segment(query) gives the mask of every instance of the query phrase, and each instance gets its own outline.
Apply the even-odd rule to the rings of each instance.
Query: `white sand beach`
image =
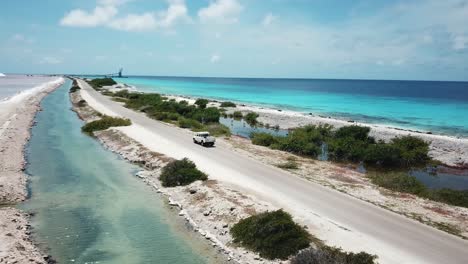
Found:
[[[468,243],[461,239],[352,197],[316,184],[251,158],[230,148],[220,141],[216,148],[204,149],[191,143],[191,132],[149,119],[141,113],[134,112],[98,93],[85,83],[80,81],[81,95],[92,108],[106,115],[127,117],[132,120],[133,126],[116,128],[120,132],[152,151],[177,159],[187,157],[192,160],[213,179],[224,185],[270,203],[277,208],[283,208],[292,214],[297,221],[307,226],[311,232],[331,245],[342,247],[346,250],[359,251],[363,250],[378,255],[380,263],[439,263],[447,260],[454,263],[468,261],[465,251]],[[428,253],[427,248],[434,249]],[[407,236],[401,237],[402,232]]]

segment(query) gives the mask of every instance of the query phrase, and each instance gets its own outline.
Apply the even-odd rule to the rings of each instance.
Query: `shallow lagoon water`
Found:
[[[27,149],[27,172],[30,176],[30,198],[21,208],[35,213],[32,222],[35,240],[60,263],[221,263],[211,246],[197,238],[193,232],[188,232],[176,215],[166,207],[163,200],[145,184],[133,176],[138,169],[102,147],[97,141],[81,133],[80,128],[82,123],[72,111],[68,96],[69,80],[62,87],[45,98],[42,104],[43,110],[37,114],[37,124],[32,130],[32,137]]]
[[[447,188],[457,190],[468,190],[468,170],[463,170],[449,169],[442,167],[440,167],[433,171],[430,169],[426,169],[412,170],[409,175],[416,177],[420,181],[426,186],[431,189],[438,189]]]
[[[241,136],[249,139],[252,133],[266,133],[271,134],[277,136],[286,136],[289,132],[288,130],[267,128],[258,126],[252,126],[247,123],[243,119],[237,120],[233,118],[229,118],[221,117],[220,119],[220,123],[228,127],[233,135]]]

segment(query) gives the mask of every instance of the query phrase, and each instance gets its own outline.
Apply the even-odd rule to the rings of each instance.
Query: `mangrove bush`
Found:
[[[230,231],[234,239],[234,242],[248,249],[255,251],[262,257],[269,259],[280,259],[285,260],[290,256],[295,254],[300,250],[308,247],[311,241],[310,235],[300,226],[293,221],[291,215],[281,210],[261,213],[241,220],[232,227]]]
[[[107,129],[111,127],[123,126],[127,126],[131,125],[131,121],[129,119],[117,118],[118,117],[103,116],[100,120],[96,120],[88,123],[84,125],[81,129],[84,132],[91,135],[96,131],[103,130]]]
[[[311,247],[301,251],[295,256],[291,260],[290,264],[375,264],[376,262],[377,256],[369,254],[365,252],[354,253],[352,252],[346,252],[339,248],[327,246],[320,246],[316,248]]]
[[[220,105],[220,107],[236,107],[236,104],[232,102],[226,101],[227,102],[222,102]]]
[[[167,164],[162,170],[162,172],[159,178],[163,186],[166,187],[184,186],[198,180],[207,180],[207,175],[199,170],[197,168],[195,164],[187,158],[180,160],[175,160]]]

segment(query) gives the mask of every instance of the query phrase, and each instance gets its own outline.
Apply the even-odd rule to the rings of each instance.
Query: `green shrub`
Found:
[[[349,137],[345,138],[338,138],[330,140],[328,144],[329,158],[338,161],[347,161],[358,162],[363,160],[366,154],[369,144],[365,141],[356,139]]]
[[[345,126],[340,128],[334,133],[335,138],[352,138],[356,140],[359,140],[369,142],[373,142],[374,140],[373,138],[369,137],[370,127],[366,127],[353,125],[354,126]]]
[[[269,259],[280,259],[284,260],[301,250],[309,246],[311,239],[310,235],[300,226],[293,221],[291,215],[281,210],[261,213],[241,220],[232,227],[230,231],[234,239],[234,242],[246,248],[254,251],[260,254],[260,256]]]
[[[176,160],[169,163],[162,169],[162,172],[159,178],[162,183],[163,187],[169,187],[182,186],[187,185],[193,182],[199,180],[203,180],[201,181],[207,180],[207,175],[204,173],[198,170],[196,166],[193,162],[186,158],[180,160]]]
[[[297,169],[299,168],[299,164],[295,161],[293,160],[289,160],[283,163],[277,164],[276,166],[283,169]]]
[[[112,78],[96,78],[98,79],[94,79],[90,81],[89,80],[90,85],[94,88],[100,88],[104,86],[111,86],[117,84]]]
[[[324,141],[327,139],[331,132],[331,126],[325,125],[316,126],[312,125],[308,125],[303,127],[295,129],[285,137],[278,137],[279,141],[278,146],[272,145],[276,148],[301,155],[305,155],[315,157],[321,153],[321,147]]]
[[[108,96],[113,96],[114,94],[114,93],[106,89],[105,90],[101,90],[101,94]]]
[[[197,120],[185,118],[184,117],[180,117],[178,120],[179,127],[184,128],[195,129],[195,130],[204,128],[203,127],[203,125],[199,122]]]
[[[84,100],[80,100],[79,102],[78,100],[77,106],[79,107],[83,107],[87,105],[87,102]]]
[[[278,143],[278,141],[277,137],[272,135],[268,133],[260,132],[256,133],[252,133],[250,137],[253,144],[257,145],[266,146],[270,146],[273,144]]]
[[[468,190],[456,190],[444,188],[443,189],[433,190],[431,190],[427,197],[428,198],[432,200],[441,202],[457,206],[464,207],[468,208]]]
[[[392,139],[391,144],[397,148],[401,150],[401,162],[403,166],[408,166],[421,165],[427,163],[430,159],[428,155],[429,149],[429,143],[428,143],[421,139],[413,136],[406,136],[402,137],[399,137]]]
[[[236,119],[242,119],[243,117],[243,115],[241,111],[234,111],[232,115],[233,118]]]
[[[154,112],[150,111],[152,112],[148,112],[148,116],[153,119],[161,121],[168,120],[168,113],[166,112]]]
[[[114,93],[113,96],[115,97],[128,98],[130,93],[129,92],[127,89],[123,89],[125,90],[121,90]]]
[[[115,98],[111,98],[113,99],[111,100],[122,103],[126,103],[127,101],[127,99],[126,98],[114,97]]]
[[[206,107],[209,102],[207,99],[200,99],[202,98],[198,99],[195,102],[195,106],[196,104],[199,108],[203,109],[206,108]]]
[[[372,264],[376,263],[377,256],[369,254],[365,252],[354,253],[352,252],[344,252],[342,249],[333,247],[325,246],[314,248],[308,248],[300,252],[295,256],[291,260],[291,264],[352,264]]]
[[[164,100],[168,99],[156,93],[144,93],[128,92],[126,89],[113,94],[113,98],[120,98],[124,99],[125,107],[139,111],[145,112],[149,117],[163,121],[171,121],[180,120],[179,125],[182,127],[198,129],[201,125],[197,123],[209,124],[214,123],[218,124],[221,114],[218,108],[212,107],[206,108],[207,99],[197,99],[199,107],[193,105],[189,105],[187,101],[176,102],[175,100]]]
[[[180,116],[178,113],[168,113],[168,119],[172,121],[176,121],[177,120],[181,117]]]
[[[399,166],[401,161],[401,150],[395,146],[391,144],[386,144],[381,142],[370,146],[366,149],[366,153],[364,155],[364,162],[369,165],[376,165],[384,167],[392,167]]]
[[[255,133],[251,135],[252,143],[258,145],[268,146],[271,148],[285,151],[297,154],[315,157],[321,153],[322,144],[327,144],[328,148],[328,155],[331,160],[357,162],[364,161],[368,166],[389,167],[407,167],[421,165],[425,164],[431,161],[428,155],[429,147],[428,143],[416,137],[410,136],[398,138],[394,138],[389,144],[382,141],[376,143],[374,138],[369,136],[370,128],[358,126],[348,126],[342,127],[334,132],[332,125],[323,125],[317,126],[310,125],[295,129],[285,137],[275,136],[269,135],[265,133]]]
[[[407,174],[406,172],[382,172],[374,171],[368,173],[368,176],[374,184],[395,191],[412,194],[435,201],[457,206],[466,207],[468,208],[468,190],[456,190],[444,188],[445,189],[429,189],[421,182],[416,178]]]
[[[231,134],[229,127],[219,123],[210,123],[212,124],[205,125],[201,130],[207,131],[213,136],[230,136]]]
[[[228,102],[230,101],[226,102],[222,102],[220,105],[220,107],[236,107],[236,104],[232,102]]]
[[[423,183],[422,183],[413,176],[408,175],[406,172],[369,172],[368,176],[374,184],[378,185],[385,188],[396,191],[401,192],[409,193],[419,195],[425,195],[427,189]]]
[[[208,108],[195,110],[191,116],[191,118],[192,118],[202,123],[219,123],[219,118],[220,120],[221,115],[218,109],[214,107],[210,107]]]
[[[96,131],[103,130],[107,129],[111,127],[123,126],[127,126],[131,125],[131,121],[128,119],[119,118],[115,117],[105,116],[99,120],[93,121],[86,124],[81,128],[83,132],[84,132],[91,135]]]
[[[338,129],[327,142],[328,143],[329,157],[334,160],[341,161],[347,161],[358,162],[364,160],[367,150],[370,144],[374,144],[375,140],[371,137],[369,137],[370,127],[354,126],[345,126]]]
[[[256,113],[254,112],[250,112],[248,113],[244,116],[244,120],[249,124],[252,125],[256,125],[258,121],[257,122],[257,118],[260,116]]]
[[[79,86],[74,84],[70,89],[69,92],[72,93],[73,93],[81,89]]]

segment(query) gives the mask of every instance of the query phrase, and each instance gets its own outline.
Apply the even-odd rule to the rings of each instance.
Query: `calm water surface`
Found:
[[[468,170],[460,170],[448,169],[443,167],[439,167],[439,169],[434,172],[428,169],[418,170],[414,170],[409,173],[415,177],[430,189],[437,189],[446,188],[458,190],[468,190]]]
[[[307,113],[311,112],[343,119],[394,126],[403,128],[425,130],[451,135],[468,137],[468,86],[468,82],[401,81],[371,80],[332,80],[310,79],[208,78],[175,77],[132,76],[128,78],[115,79],[119,82],[135,85],[140,91],[211,98],[221,100],[229,100],[271,107],[288,109]]]
[[[31,175],[30,188],[31,198],[23,205],[24,209],[36,212],[32,223],[36,239],[41,246],[48,249],[51,255],[61,263],[221,263],[209,245],[195,238],[195,233],[185,232],[184,227],[177,221],[178,217],[166,207],[161,199],[146,185],[133,176],[138,169],[102,147],[97,141],[81,133],[80,128],[82,123],[70,109],[71,105],[68,98],[69,81],[59,89],[46,97],[42,104],[44,110],[37,115],[37,125],[32,130],[32,137],[27,150],[28,163],[27,172]]]

